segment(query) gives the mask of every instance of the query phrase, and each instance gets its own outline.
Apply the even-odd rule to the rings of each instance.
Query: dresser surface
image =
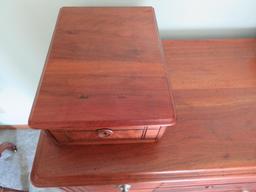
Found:
[[[85,186],[82,191],[97,191],[103,188],[110,191],[115,191],[117,184],[133,184],[132,191],[156,191],[160,192],[175,191],[239,191],[247,189],[254,190],[256,179],[256,63],[256,39],[241,39],[231,40],[211,40],[163,41],[171,80],[173,87],[177,116],[177,124],[166,132],[162,139],[157,143],[86,146],[72,146],[64,147],[56,145],[42,132],[38,146],[31,176],[34,184],[41,187],[65,187],[66,191],[81,190],[73,186]]]

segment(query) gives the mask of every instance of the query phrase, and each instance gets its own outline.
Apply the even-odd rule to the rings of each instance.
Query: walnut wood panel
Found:
[[[171,80],[172,80],[177,113],[177,124],[166,132],[158,143],[136,144],[85,146],[70,146],[66,147],[56,146],[43,132],[39,142],[31,176],[34,184],[41,187],[52,186],[67,187],[93,185],[114,185],[130,183],[149,182],[164,183],[162,187],[171,188],[180,188],[196,186],[220,185],[235,186],[235,184],[256,183],[256,120],[255,116],[256,112],[256,39],[231,39],[229,40],[164,41],[165,51]]]
[[[51,45],[29,121],[29,125],[33,128],[67,130],[78,129],[83,130],[95,128],[149,125],[174,125],[175,117],[169,80],[166,74],[162,44],[159,38],[153,7],[105,8],[77,8],[76,8],[62,8],[59,15]]]

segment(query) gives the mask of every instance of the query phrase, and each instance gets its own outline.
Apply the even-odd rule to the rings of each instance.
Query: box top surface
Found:
[[[175,119],[173,108],[172,97],[170,91],[169,81],[165,69],[164,56],[161,43],[159,37],[155,18],[154,11],[151,7],[135,8],[62,8],[60,12],[46,62],[29,121],[29,125],[34,128],[48,129],[65,128],[103,127],[110,126],[124,126],[161,124],[170,125],[174,123]]]

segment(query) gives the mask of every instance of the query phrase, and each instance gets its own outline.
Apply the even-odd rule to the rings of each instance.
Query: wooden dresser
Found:
[[[179,192],[216,191],[249,192],[256,191],[256,39],[231,39],[229,40],[197,40],[177,41],[167,40],[163,41],[176,103],[177,123],[173,128],[169,129],[158,143],[110,145],[72,146],[58,146],[53,143],[44,132],[42,132],[38,146],[31,176],[32,183],[40,187],[59,187],[66,191],[104,192],[121,191],[119,187],[128,189],[131,184],[130,192]]]

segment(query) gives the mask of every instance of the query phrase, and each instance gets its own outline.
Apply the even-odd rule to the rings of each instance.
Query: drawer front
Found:
[[[132,184],[130,190],[129,188],[129,192],[256,192],[256,183],[238,183],[215,185],[203,185],[187,186],[165,187],[164,183],[160,184],[161,183],[148,183],[150,184],[144,183],[146,184]],[[75,191],[92,192],[121,192],[121,191],[118,186],[114,185],[108,185],[104,186],[94,186],[74,187],[62,188],[63,191],[71,192]]]
[[[70,192],[80,191],[83,192],[121,192],[121,185],[103,185],[101,186],[90,186],[72,187],[66,187],[62,188],[63,191]],[[160,186],[160,183],[135,183],[137,184],[133,184],[129,185],[132,187],[127,191],[132,192],[154,192],[152,191]]]
[[[113,128],[115,129],[109,128],[104,128],[93,130],[83,130],[61,131],[48,131],[58,143],[63,144],[102,144],[121,143],[125,143],[148,142],[154,142],[158,140],[163,134],[166,128],[167,127],[155,126],[148,126],[144,127],[131,127]]]
[[[98,129],[100,130],[92,131],[74,131],[66,132],[65,134],[69,141],[74,141],[93,140],[99,140],[103,139],[107,140],[120,139],[129,139],[131,138],[136,139],[140,139],[142,136],[143,130],[116,130],[106,129],[104,134],[104,129]],[[104,135],[107,135],[105,136],[100,136],[100,134]],[[110,131],[110,133],[107,132]]]
[[[225,185],[221,185],[205,186],[193,186],[174,188],[162,188],[162,187],[152,190],[152,192],[191,192],[256,192],[256,184],[229,184]],[[131,190],[130,192],[132,192]]]

